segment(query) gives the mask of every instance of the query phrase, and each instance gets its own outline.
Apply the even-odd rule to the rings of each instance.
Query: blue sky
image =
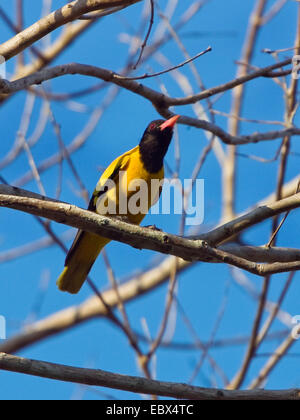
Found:
[[[209,340],[225,296],[227,300],[226,309],[216,339],[249,335],[257,304],[232,281],[230,269],[219,265],[198,264],[180,276],[178,293],[181,304],[201,340]],[[48,248],[42,251],[1,265],[0,288],[0,314],[7,318],[8,337],[17,333],[32,312],[40,295],[41,278],[49,278],[49,284],[38,313],[39,320],[68,306],[79,304],[90,296],[90,289],[86,285],[78,296],[70,296],[58,292],[55,283],[64,263],[64,256],[58,248]],[[195,63],[207,87],[218,85],[234,78],[236,70],[235,61],[239,59],[249,15],[255,2],[250,0],[211,0],[180,33],[188,52],[193,55],[211,45],[214,50]],[[147,124],[158,116],[151,104],[133,93],[122,91],[106,112],[82,149],[73,155],[73,161],[87,189],[92,192],[100,174],[100,168],[105,167],[120,154],[137,144]],[[123,335],[104,320],[94,320],[59,336],[49,339],[21,352],[21,356],[82,367],[94,367],[119,373],[135,375],[139,374],[134,355]],[[75,62],[85,63],[118,71],[125,65],[129,46],[119,40],[121,35],[137,29],[144,5],[139,4],[118,14],[105,18],[93,26],[52,64]],[[74,385],[0,372],[0,399],[67,399],[71,398],[98,399],[106,396]],[[278,162],[266,164],[240,157],[237,184],[237,211],[243,211],[272,192],[276,184]],[[262,66],[274,63],[271,57],[260,52],[264,48],[278,49],[290,47],[294,41],[297,2],[289,1],[280,14],[260,32],[253,61],[255,65]],[[247,118],[283,121],[284,105],[280,88],[270,80],[261,79],[249,84],[246,90],[246,101],[243,114]],[[1,208],[0,253],[43,237],[44,232],[31,216]],[[104,90],[75,100],[84,106],[85,112],[74,112],[61,103],[53,103],[52,107],[56,120],[61,126],[63,140],[68,145],[85,125],[94,109],[100,105],[108,90]],[[184,382],[188,380],[200,355],[195,351],[184,352],[171,349],[162,349],[157,354],[157,378],[163,380]],[[145,318],[153,337],[159,327],[165,304],[166,285],[127,305],[133,329],[141,331],[141,319]],[[148,251],[139,251],[119,243],[111,243],[107,248],[108,256],[119,280],[142,268],[148,267],[160,256]],[[203,229],[208,229],[218,222],[220,215],[221,192],[220,169],[212,153],[208,158],[199,176],[205,180],[205,219]],[[9,152],[15,139],[26,98],[23,92],[10,99],[0,111],[2,134],[0,149],[0,160]],[[191,172],[207,142],[205,135],[201,130],[179,126],[179,136],[182,158],[180,178],[191,178]],[[298,359],[287,356],[272,374],[267,384],[267,388],[285,388],[299,385]],[[241,363],[245,348],[241,346],[211,350],[212,355],[230,378],[235,374]],[[57,142],[52,126],[48,124],[42,138],[32,151],[36,161],[40,162],[58,151]],[[61,78],[47,85],[54,92],[71,92],[96,84],[94,80],[78,76]],[[279,237],[279,245],[298,248],[299,215],[297,211],[290,215]],[[61,200],[84,207],[85,203],[76,193],[78,187],[68,167],[64,164]],[[29,169],[27,157],[23,154],[11,165],[0,172],[10,183],[17,180]],[[239,151],[271,159],[281,143],[277,141],[245,146]],[[178,233],[179,217],[150,215],[145,219],[144,225],[154,224],[166,231]],[[299,314],[299,275],[295,275],[293,284],[282,308],[293,315]],[[245,238],[251,243],[260,245],[268,241],[270,226],[269,222],[252,229]],[[184,95],[170,75],[164,75],[159,81],[151,79],[143,83],[157,90],[162,80],[171,96]],[[58,175],[57,167],[42,173],[42,180],[48,196],[55,197]],[[108,282],[103,259],[99,258],[92,272],[93,279],[100,287],[107,288]],[[161,49],[173,65],[182,62],[184,58],[173,40]],[[192,338],[179,314],[173,341],[178,342],[191,342]],[[25,0],[25,21],[27,27],[40,16],[40,6]],[[211,386],[211,378],[215,376],[206,362],[194,383],[203,386]],[[274,276],[269,299],[277,299],[287,275]],[[286,180],[293,179],[299,172],[299,155],[290,157]],[[277,128],[244,122],[241,126],[242,134]],[[216,109],[229,113],[231,94],[225,94],[216,104]],[[33,132],[40,112],[41,100],[37,98],[28,134]],[[246,381],[246,385],[266,359],[262,357],[255,359]],[[139,69],[139,73],[162,70],[154,58],[146,66]],[[8,27],[0,24],[0,43],[13,36]],[[99,390],[117,398],[137,398],[133,395],[115,391]],[[180,2],[172,22],[177,22],[189,2]],[[168,165],[174,169],[175,163],[173,142],[167,157]],[[259,291],[262,283],[261,279],[247,274],[248,278]],[[199,90],[187,66],[182,71],[192,82],[193,90]],[[189,107],[178,107],[175,112],[193,116],[193,110]],[[227,119],[218,115],[215,120],[222,128],[227,129]],[[262,347],[262,352],[271,352],[279,342],[272,342]],[[6,2],[1,6],[13,17],[13,2]],[[35,182],[31,181],[23,187],[38,192]],[[292,151],[300,153],[296,138],[292,143]],[[57,0],[53,2],[53,9],[60,7],[64,2]],[[57,234],[66,230],[63,226],[54,226]],[[272,331],[284,328],[276,320]],[[14,60],[8,63],[8,71],[13,72]],[[297,343],[291,352],[298,353],[300,348]],[[222,387],[222,382],[217,377],[216,384]],[[161,7],[165,7],[167,1],[160,1]]]

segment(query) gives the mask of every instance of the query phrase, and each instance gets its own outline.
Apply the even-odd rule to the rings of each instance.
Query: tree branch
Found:
[[[93,296],[80,305],[67,308],[56,313],[27,327],[20,333],[6,340],[0,344],[0,352],[11,353],[15,353],[43,339],[63,332],[69,329],[95,318],[104,317],[107,315],[107,308],[102,304],[97,296]],[[124,304],[155,289],[163,284],[169,278],[171,269],[175,266],[173,257],[169,257],[155,267],[132,278],[125,283],[119,286],[118,294]],[[116,307],[119,303],[119,299],[113,288],[102,292],[103,300],[112,308]],[[192,265],[184,260],[178,260],[177,272],[182,272]]]
[[[142,0],[76,0],[64,6],[39,20],[29,27],[1,45],[0,46],[0,53],[5,59],[7,61],[18,54],[31,45],[56,29],[64,25],[77,19],[81,16],[92,11],[127,5],[127,7]]]
[[[184,98],[172,98],[154,90],[131,79],[126,78],[112,71],[105,69],[93,66],[75,63],[61,65],[51,68],[47,68],[23,78],[10,82],[6,80],[0,80],[0,94],[11,94],[30,87],[61,76],[78,74],[97,78],[115,84],[149,100],[162,116],[169,119],[172,115],[168,107],[191,104],[226,91],[270,72],[270,69],[275,69],[291,63],[290,59],[284,61],[257,71],[243,77],[235,79],[231,82],[204,91],[198,94]],[[228,133],[220,127],[207,121],[185,116],[182,116],[179,123],[209,131],[218,137],[225,143],[231,145],[242,145],[264,141],[273,140],[287,136],[300,135],[300,128],[292,127],[282,130],[272,131],[264,133],[255,133],[251,135],[235,136]]]
[[[265,390],[234,391],[204,388],[178,383],[170,382],[165,382],[138,377],[122,375],[100,370],[78,368],[41,361],[33,360],[10,355],[4,353],[0,353],[0,369],[8,371],[66,382],[76,383],[91,386],[98,386],[149,395],[156,395],[181,399],[208,400],[300,400],[300,390],[296,389],[275,391]]]
[[[300,193],[267,206],[259,208],[195,239],[186,238],[155,230],[127,223],[118,219],[99,215],[72,205],[60,202],[19,189],[4,185],[0,187],[0,207],[6,207],[25,212],[36,216],[45,217],[51,220],[106,237],[110,239],[125,243],[139,249],[148,249],[181,258],[188,261],[200,261],[211,262],[215,260],[241,268],[260,276],[282,272],[300,270],[300,260],[283,263],[259,264],[249,261],[242,257],[236,256],[215,247],[240,232],[280,213],[300,207]]]

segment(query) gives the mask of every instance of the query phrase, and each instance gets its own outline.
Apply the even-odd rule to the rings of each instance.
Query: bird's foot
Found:
[[[144,227],[146,227],[146,228],[157,231],[162,232],[162,229],[159,228],[155,225],[149,225]]]

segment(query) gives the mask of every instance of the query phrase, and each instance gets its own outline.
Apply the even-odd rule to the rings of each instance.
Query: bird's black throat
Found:
[[[164,158],[168,150],[172,137],[172,130],[168,128],[162,131],[158,128],[150,132],[146,131],[139,145],[141,158],[143,164],[145,168],[148,172],[153,174],[158,172],[162,169],[163,165]]]

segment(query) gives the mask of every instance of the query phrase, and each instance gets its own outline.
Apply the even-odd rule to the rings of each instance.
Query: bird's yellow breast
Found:
[[[158,173],[151,173],[146,170],[141,159],[139,148],[138,146],[116,159],[106,170],[101,177],[94,193],[94,204],[96,208],[96,212],[103,215],[123,217],[136,224],[140,224],[143,219],[150,209],[158,200],[161,193],[164,176],[164,171],[163,166]]]

